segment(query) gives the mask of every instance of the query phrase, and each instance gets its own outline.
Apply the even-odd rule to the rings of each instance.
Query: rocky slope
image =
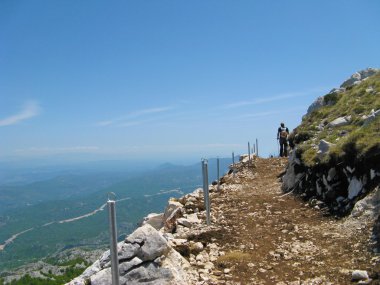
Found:
[[[379,257],[367,248],[371,233],[371,225],[367,216],[369,212],[359,207],[355,215],[339,220],[326,215],[315,205],[306,204],[291,194],[284,194],[281,189],[281,177],[287,163],[286,159],[265,159],[255,158],[249,164],[247,156],[243,156],[232,172],[222,177],[219,191],[216,185],[210,186],[211,214],[211,226],[206,226],[203,195],[201,188],[177,200],[170,200],[164,214],[153,214],[146,218],[144,224],[118,245],[121,284],[315,284],[352,284],[352,279],[367,285],[371,278],[376,285]],[[111,284],[109,252],[105,252],[102,257],[77,278],[67,284]],[[375,194],[371,199],[379,199]]]
[[[104,251],[104,249],[90,250],[84,250],[80,248],[73,248],[55,254],[36,262],[17,268],[17,270],[9,271],[3,271],[1,275],[0,284],[8,284],[12,282],[24,282],[21,284],[28,284],[24,279],[28,276],[33,279],[42,281],[39,284],[40,284],[45,280],[57,281],[56,284],[63,283],[62,280],[71,280],[70,276],[75,276],[79,274],[92,263],[95,262]]]
[[[334,215],[343,216],[349,215],[356,205],[360,205],[362,212],[367,208],[376,209],[368,218],[375,222],[373,230],[373,250],[380,251],[379,236],[378,202],[376,199],[364,204],[356,204],[361,200],[378,189],[380,181],[380,71],[370,68],[354,74],[338,88],[334,88],[330,93],[317,99],[309,108],[300,126],[296,128],[291,136],[294,146],[294,150],[289,160],[289,165],[283,179],[284,183],[283,188],[285,192],[292,192],[315,204]],[[356,214],[358,209],[354,209]]]

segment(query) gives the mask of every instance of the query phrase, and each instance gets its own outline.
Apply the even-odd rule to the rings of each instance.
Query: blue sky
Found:
[[[112,159],[152,159],[166,161],[198,161],[201,157],[230,156],[231,152],[245,153],[247,142],[259,138],[260,152],[264,157],[277,152],[276,130],[282,120],[291,129],[295,128],[315,98],[338,86],[355,71],[370,67],[379,67],[380,25],[380,1],[321,0],[317,1],[256,1],[196,0],[190,1],[140,0],[136,1],[50,0],[1,0],[0,8],[0,160],[17,160],[55,158],[77,160]]]

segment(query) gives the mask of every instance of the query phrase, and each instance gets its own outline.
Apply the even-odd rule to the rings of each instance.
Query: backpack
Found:
[[[284,139],[286,139],[288,135],[287,128],[285,127],[280,127],[280,137]]]

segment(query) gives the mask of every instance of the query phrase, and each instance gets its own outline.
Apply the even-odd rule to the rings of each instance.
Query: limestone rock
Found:
[[[198,217],[196,213],[192,214],[190,214],[186,216],[186,219],[192,224],[196,224],[201,223],[201,221]]]
[[[191,273],[190,265],[181,255],[170,247],[166,239],[156,230],[147,223],[139,228],[125,239],[125,241],[118,244],[118,251],[120,280],[120,284],[184,284],[191,284]],[[71,281],[68,285],[86,285],[89,281],[94,285],[104,285],[111,284],[110,252],[106,251],[98,261],[97,261],[80,276]]]
[[[164,259],[161,267],[168,268],[172,271],[173,279],[172,284],[185,285],[190,284],[194,284],[194,279],[196,279],[198,275],[196,271],[191,267],[189,262],[184,258],[176,251],[171,248],[165,259]]]
[[[315,110],[316,110],[324,106],[324,99],[321,95],[321,97],[319,97],[309,106],[307,110],[307,114],[305,115],[307,115],[314,111]]]
[[[378,186],[374,191],[356,203],[351,213],[352,218],[353,217],[358,217],[363,216],[366,221],[369,217],[369,219],[373,219],[379,215],[380,211],[380,189]]]
[[[147,216],[147,217],[144,218],[142,225],[146,224],[150,224],[151,226],[157,230],[159,230],[163,225],[163,220],[164,214],[162,213],[158,214],[154,213],[152,213]]]
[[[94,275],[101,270],[100,263],[100,262],[98,259],[94,264],[89,267],[78,277],[71,281],[72,282],[66,283],[69,285],[85,285],[86,280],[90,280],[90,277]]]
[[[188,240],[186,239],[182,239],[176,238],[178,239],[172,239],[170,243],[172,247],[173,248],[179,253],[183,256],[189,256],[190,251],[189,244]]]
[[[363,121],[364,119],[363,126],[369,125],[367,124],[371,123],[374,119],[375,120],[376,117],[380,115],[380,109],[379,109],[375,111],[373,109],[371,113],[369,116],[363,116]]]
[[[183,215],[182,208],[178,207],[180,208],[176,208],[166,220],[165,218],[164,224],[164,228],[166,232],[173,232],[175,229],[177,224],[177,220]]]
[[[344,92],[346,89],[342,87],[338,88],[334,88],[327,94],[334,94],[332,93],[338,94]]]
[[[355,73],[350,77],[350,78],[343,82],[340,88],[334,88],[327,94],[334,94],[332,93],[338,94],[343,92],[349,87],[360,83],[364,80],[370,76],[374,75],[375,73],[379,71],[379,69],[369,68],[366,69]],[[325,101],[324,96],[320,96],[308,107],[306,116],[307,115],[308,115],[314,111],[326,105]],[[368,87],[369,90],[365,92],[373,92],[373,89],[369,88]]]
[[[320,96],[308,107],[306,116],[313,112],[313,111],[317,110],[322,107],[327,105],[328,103],[329,102],[325,102],[325,98],[324,96]],[[347,89],[343,88],[334,88],[327,94],[338,94],[343,92]],[[318,126],[321,127],[323,130],[323,125]]]
[[[144,225],[138,229],[126,238],[125,242],[132,244],[139,244],[140,248],[137,251],[137,257],[144,261],[153,260],[158,257],[166,254],[169,249],[167,242],[159,232],[149,225]]]
[[[200,242],[191,242],[190,245],[190,250],[193,254],[197,254],[201,252],[204,248],[203,244]]]
[[[350,124],[351,118],[351,116],[346,116],[344,117],[340,117],[334,120],[328,124],[328,126],[333,128],[336,127],[344,126]]]
[[[118,244],[118,259],[120,260],[129,259],[136,255],[139,249],[139,245],[137,244],[133,244],[121,242],[119,243]],[[101,269],[110,266],[110,252],[108,249],[101,257],[99,260],[99,266]],[[98,268],[94,268],[95,270]]]
[[[112,281],[111,268],[107,268],[104,270],[100,271],[95,274],[91,276],[90,281],[91,279],[91,285],[112,285]]]
[[[179,202],[171,200],[169,200],[168,204],[165,210],[163,219],[164,219],[165,222],[172,214],[175,210],[179,208],[183,208],[183,204],[182,204]]]
[[[317,152],[319,156],[323,156],[325,154],[329,151],[331,146],[335,145],[327,141],[322,139],[321,141],[320,139],[320,142],[318,146],[318,152]]]
[[[355,281],[361,280],[365,280],[369,279],[369,277],[367,271],[361,270],[354,270],[352,273],[352,280],[357,280]]]
[[[296,157],[296,152],[294,151],[290,154],[289,159],[289,165],[285,174],[282,178],[283,184],[283,190],[286,192],[293,190],[296,185],[304,175],[304,172],[296,173],[295,169],[299,162],[299,161]]]
[[[192,226],[192,224],[188,219],[184,218],[180,218],[177,220],[178,224],[185,226],[183,227],[191,228]]]
[[[350,181],[350,183],[348,189],[348,197],[349,199],[353,199],[355,197],[359,194],[363,187],[363,186],[362,182],[355,177]]]
[[[149,285],[160,284],[175,284],[173,281],[174,277],[171,271],[167,268],[163,268],[159,266],[153,262],[149,262],[133,269],[126,275],[121,278],[120,283],[125,284],[145,284]],[[91,280],[91,284],[95,284]],[[101,284],[103,283],[99,283],[99,285]]]
[[[367,69],[354,73],[351,77],[342,83],[340,87],[342,88],[346,88],[354,85],[359,83],[363,80],[375,74],[375,73],[380,70],[373,68],[367,68]]]
[[[119,267],[119,271],[121,275],[125,275],[130,269],[137,266],[138,265],[142,264],[143,261],[137,257],[134,257],[132,260],[125,262],[120,263]]]

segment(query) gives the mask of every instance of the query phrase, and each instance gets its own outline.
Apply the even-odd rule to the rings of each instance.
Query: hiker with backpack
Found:
[[[277,133],[277,140],[279,140],[280,150],[280,157],[287,157],[288,153],[287,154],[288,139],[289,131],[287,127],[286,128],[284,123],[281,123]]]

